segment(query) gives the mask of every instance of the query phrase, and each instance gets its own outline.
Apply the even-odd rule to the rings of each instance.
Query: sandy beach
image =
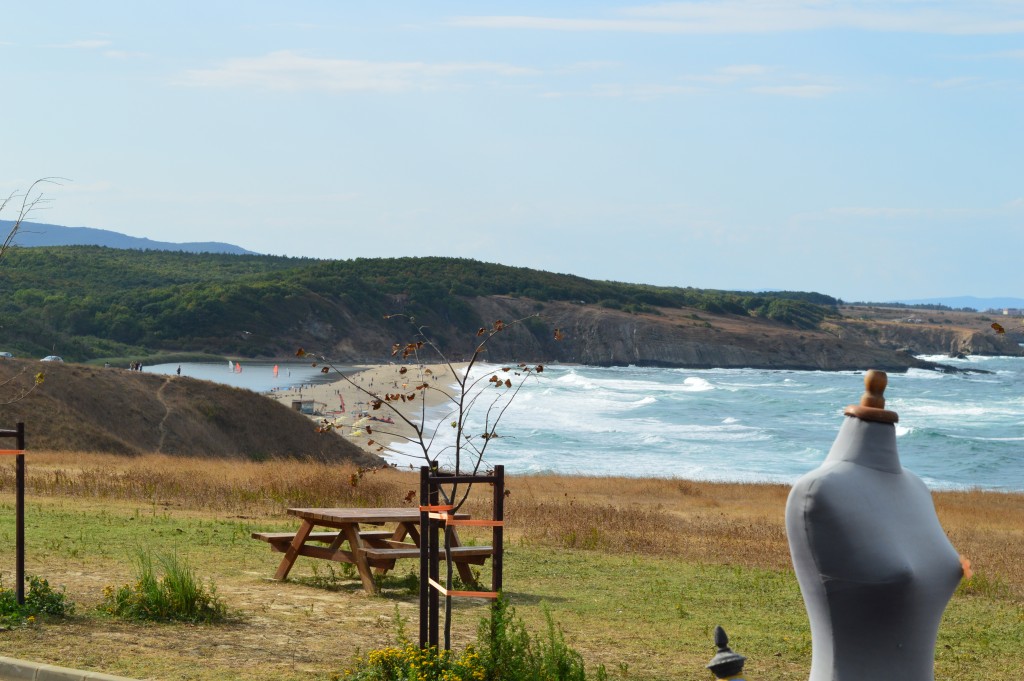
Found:
[[[386,453],[381,448],[414,436],[414,428],[400,418],[399,413],[415,424],[422,423],[422,411],[445,403],[457,378],[452,372],[464,373],[467,363],[455,363],[450,366],[443,364],[419,365],[396,364],[370,365],[341,373],[337,381],[271,392],[269,396],[290,407],[296,402],[303,402],[304,410],[313,409],[310,418],[316,422],[333,424],[341,435],[364,450],[379,455]],[[415,396],[409,400],[393,400],[375,410],[371,407],[375,397],[389,395]],[[416,386],[424,384],[428,387],[416,391]]]

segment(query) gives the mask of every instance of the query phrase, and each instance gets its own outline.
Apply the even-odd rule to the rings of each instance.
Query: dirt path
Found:
[[[168,385],[171,379],[167,377],[156,392],[156,396],[158,400],[164,408],[165,412],[158,426],[158,430],[160,434],[160,438],[156,448],[156,453],[163,453],[163,446],[166,438],[167,432],[165,425],[168,418],[170,416],[171,410],[164,397],[163,392]]]

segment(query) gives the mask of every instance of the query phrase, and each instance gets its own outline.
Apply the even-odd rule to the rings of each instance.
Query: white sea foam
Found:
[[[651,475],[713,480],[788,482],[822,463],[843,421],[842,408],[856,401],[863,389],[861,372],[840,373],[749,370],[702,370],[566,367],[554,365],[526,385],[504,416],[498,429],[502,436],[488,448],[488,463],[504,463],[511,472],[553,472],[602,475]],[[996,373],[970,376],[924,371],[892,376],[885,397],[902,418],[896,427],[902,463],[935,487],[969,486],[1024,491],[1024,456],[1020,455],[1024,429],[1024,358],[984,359],[985,369]]]
[[[687,377],[683,383],[684,389],[690,392],[701,392],[715,389],[714,387],[710,382],[705,379],[697,377]]]
[[[933,370],[916,368],[909,368],[903,376],[908,379],[938,380],[942,380],[944,376],[942,373]]]

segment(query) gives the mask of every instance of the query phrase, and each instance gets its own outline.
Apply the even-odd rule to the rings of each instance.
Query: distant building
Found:
[[[1024,316],[1024,309],[1018,308],[1005,308],[1002,310],[1002,314],[1008,316]]]

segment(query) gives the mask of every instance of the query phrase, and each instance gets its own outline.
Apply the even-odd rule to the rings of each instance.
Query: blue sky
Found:
[[[859,2],[767,0],[662,3],[542,2],[51,2],[8,3],[0,30],[0,81],[5,101],[0,119],[0,192],[5,196],[44,176],[62,176],[72,181],[47,188],[48,208],[31,216],[35,221],[102,228],[164,241],[226,241],[263,253],[327,258],[450,255],[610,280],[708,288],[816,290],[850,300],[884,300],[959,295],[1024,297],[1020,265],[1024,245],[1024,2],[889,0]]]

